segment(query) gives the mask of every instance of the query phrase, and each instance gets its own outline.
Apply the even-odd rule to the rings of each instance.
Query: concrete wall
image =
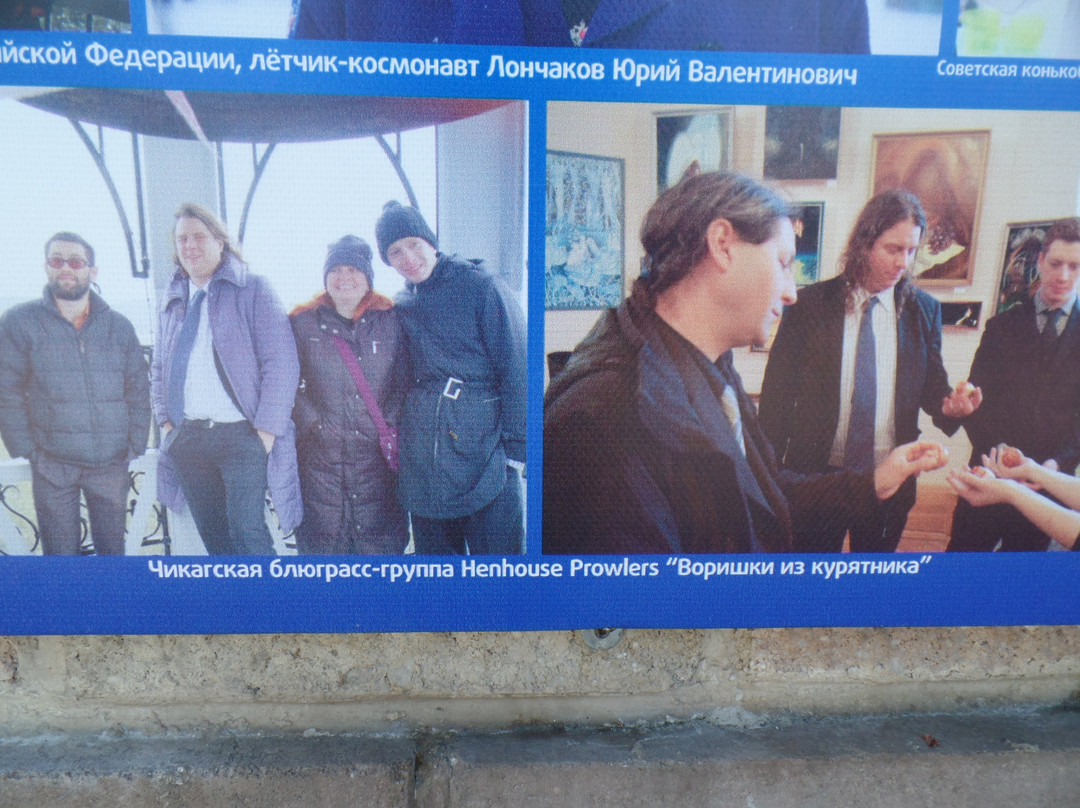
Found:
[[[499,728],[552,723],[628,725],[704,714],[721,723],[742,723],[746,713],[818,715],[925,711],[958,711],[1014,704],[1061,704],[1074,698],[1080,674],[1080,632],[1075,627],[797,629],[690,631],[629,630],[613,649],[594,652],[575,632],[310,636],[0,637],[0,734],[27,736],[65,732],[265,731],[410,731],[420,728]]]

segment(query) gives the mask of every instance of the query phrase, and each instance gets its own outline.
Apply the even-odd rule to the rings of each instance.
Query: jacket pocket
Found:
[[[500,467],[505,464],[505,457],[500,448],[500,421],[501,407],[499,398],[475,398],[467,400],[463,396],[457,401],[444,398],[437,426],[437,468],[452,487],[460,491],[469,490],[476,486],[492,463],[497,463]]]

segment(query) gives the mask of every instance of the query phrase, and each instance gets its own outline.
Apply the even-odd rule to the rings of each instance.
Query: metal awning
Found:
[[[166,93],[162,91],[129,89],[69,88],[23,97],[22,103],[78,121],[145,135],[195,140],[198,136],[173,99],[177,96],[185,98],[207,140],[214,142],[269,143],[327,141],[396,133],[468,118],[509,103],[500,99],[420,98],[203,92]]]
[[[67,118],[92,156],[112,196],[127,243],[132,275],[147,278],[149,273],[141,180],[138,135],[201,141],[216,151],[220,173],[221,143],[251,143],[254,174],[246,196],[238,228],[238,240],[242,244],[253,196],[278,143],[301,143],[374,137],[396,172],[411,203],[416,206],[416,198],[401,161],[401,140],[393,148],[384,136],[468,118],[511,103],[507,100],[481,99],[197,92],[103,88],[4,88],[0,95],[16,98],[21,103]],[[84,129],[83,124],[131,132],[141,256],[136,253],[133,230],[100,147]],[[224,187],[218,190],[224,214]],[[266,144],[260,156],[256,144]]]

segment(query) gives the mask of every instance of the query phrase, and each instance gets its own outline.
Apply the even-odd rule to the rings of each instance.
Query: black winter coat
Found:
[[[656,316],[653,300],[639,280],[629,300],[604,314],[576,350],[563,371],[552,380],[545,398],[544,439],[543,553],[548,554],[634,554],[783,552],[806,549],[793,543],[792,525],[812,536],[817,529],[828,536],[858,512],[877,508],[871,472],[861,474],[845,470],[826,475],[801,475],[780,469],[727,352],[715,366],[737,393],[747,454],[741,452],[709,378],[700,368],[699,352]]]
[[[11,456],[29,458],[40,451],[69,464],[90,467],[129,460],[145,452],[151,418],[148,367],[131,322],[111,309],[101,297],[91,291],[89,315],[80,332],[64,319],[47,287],[42,298],[13,307],[0,318],[0,433]]]
[[[410,374],[401,325],[387,298],[374,294],[374,303],[353,323],[338,315],[326,295],[314,306],[302,307],[290,315],[300,362],[302,382],[294,406],[300,479],[305,517],[297,530],[297,551],[307,554],[402,554],[408,542],[406,516],[396,497],[396,475],[391,472],[379,447],[377,429],[332,338],[341,336],[353,349],[387,423],[397,425]]]
[[[493,500],[506,487],[506,460],[526,461],[526,337],[523,312],[505,283],[481,263],[440,254],[431,276],[420,284],[410,284],[396,297],[396,308],[408,337],[414,372],[413,386],[408,395],[402,419],[399,493],[404,506],[414,514],[431,519],[453,519],[477,512]]]

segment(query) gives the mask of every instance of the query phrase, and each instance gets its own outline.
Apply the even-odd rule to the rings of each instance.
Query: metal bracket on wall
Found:
[[[588,647],[594,650],[603,651],[609,650],[614,647],[621,641],[623,634],[623,629],[619,628],[602,628],[600,629],[589,629],[580,631],[583,640]]]

